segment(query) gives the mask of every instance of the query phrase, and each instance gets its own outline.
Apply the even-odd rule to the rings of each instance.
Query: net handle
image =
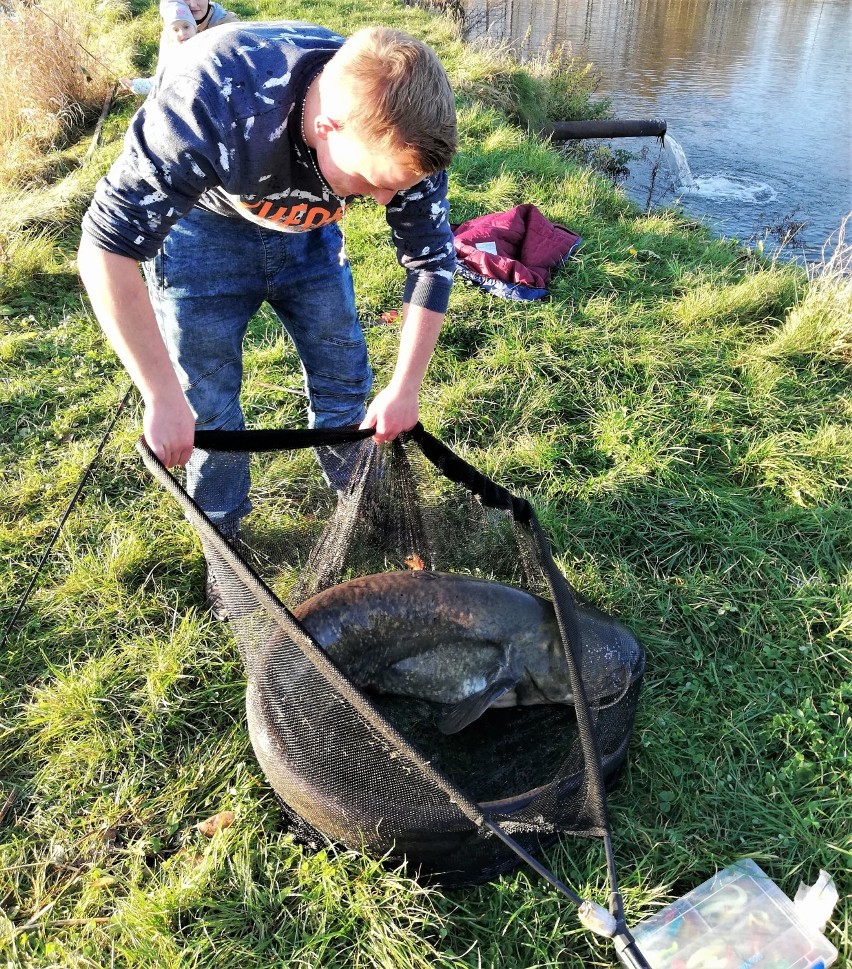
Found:
[[[292,636],[294,630],[301,634],[305,647],[297,643],[306,659],[339,689],[351,684],[304,629],[298,620],[265,584],[250,565],[222,536],[198,504],[186,491],[141,436],[136,443],[136,449],[151,474],[191,517],[187,516],[200,537],[207,541],[234,571],[244,585],[251,589],[265,613],[277,627]],[[361,717],[396,747],[404,752],[409,761],[427,775],[466,819],[479,828],[484,824],[484,814],[479,805],[470,798],[449,778],[423,758],[401,734],[378,714],[365,696],[355,690],[348,694],[349,701]],[[314,436],[309,432],[305,432],[310,440]],[[222,432],[240,434],[245,432]]]

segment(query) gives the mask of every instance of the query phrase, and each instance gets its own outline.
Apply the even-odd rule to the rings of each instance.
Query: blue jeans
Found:
[[[340,266],[341,234],[336,224],[297,234],[266,229],[242,218],[226,218],[196,207],[174,225],[157,256],[143,265],[148,288],[161,333],[199,429],[240,430],[246,427],[239,399],[243,373],[242,347],[247,325],[264,301],[268,302],[296,347],[302,366],[310,427],[338,427],[359,424],[365,413],[365,403],[373,382],[365,341],[355,309],[353,282],[349,265]],[[209,452],[196,448],[187,467],[187,490],[222,532],[233,531],[250,508],[248,454]],[[350,450],[360,448],[361,442],[333,451],[324,448],[319,456],[327,482],[338,490],[346,486]]]

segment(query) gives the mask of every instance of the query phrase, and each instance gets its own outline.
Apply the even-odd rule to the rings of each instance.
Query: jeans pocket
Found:
[[[161,293],[166,289],[164,258],[162,248],[154,257],[142,263],[143,272],[150,293],[155,294]]]

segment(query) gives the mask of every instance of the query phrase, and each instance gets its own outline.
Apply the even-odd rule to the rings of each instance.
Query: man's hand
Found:
[[[78,253],[78,268],[96,315],[110,344],[122,360],[145,402],[144,429],[145,438],[154,453],[168,467],[185,464],[189,460],[194,440],[194,416],[186,400],[159,330],[147,290],[136,262],[130,258],[102,251],[84,233]]]
[[[401,433],[414,427],[419,417],[419,396],[420,388],[445,315],[421,307],[403,304],[403,322],[397,361],[393,376],[389,384],[373,399],[360,428],[376,428],[374,439],[377,443],[391,441]]]
[[[145,439],[151,449],[163,464],[170,468],[177,465],[183,466],[189,461],[193,448],[195,425],[194,416],[184,396],[181,394],[171,402],[153,403],[146,406],[143,421],[143,427]]]
[[[381,391],[373,400],[360,427],[377,429],[373,439],[377,444],[393,440],[399,434],[412,428],[417,422],[419,415],[418,384],[413,392],[405,387],[395,387],[393,383]]]

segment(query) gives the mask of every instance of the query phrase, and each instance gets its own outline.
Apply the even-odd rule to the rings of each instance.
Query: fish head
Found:
[[[537,663],[526,665],[527,676],[531,684],[540,695],[542,703],[571,703],[573,695],[569,667],[561,637],[558,632],[549,638],[546,649],[541,654]]]

